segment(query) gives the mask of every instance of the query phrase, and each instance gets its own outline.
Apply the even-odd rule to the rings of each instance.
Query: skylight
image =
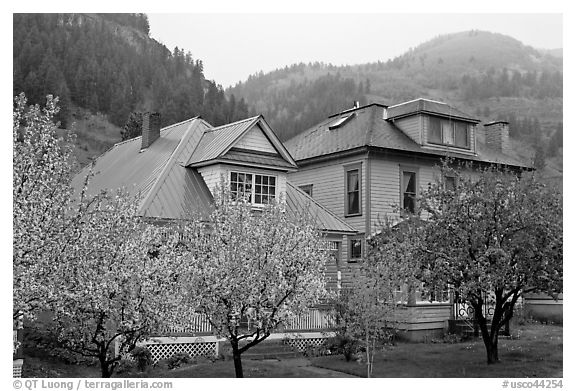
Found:
[[[342,126],[355,116],[355,113],[350,114],[350,115],[343,117],[337,119],[329,125],[329,130],[335,129],[340,127]]]

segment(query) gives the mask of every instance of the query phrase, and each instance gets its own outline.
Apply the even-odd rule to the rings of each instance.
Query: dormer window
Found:
[[[266,204],[277,198],[276,197],[276,192],[277,180],[276,176],[238,172],[231,171],[230,174],[230,182],[232,198],[235,200],[240,200],[254,204]]]
[[[469,125],[463,122],[433,117],[429,117],[428,143],[446,145],[470,149]]]

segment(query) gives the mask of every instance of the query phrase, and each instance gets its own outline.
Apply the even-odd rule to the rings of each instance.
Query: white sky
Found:
[[[203,60],[205,76],[227,87],[261,70],[265,72],[300,62],[320,61],[337,65],[384,61],[402,54],[407,50],[439,35],[475,29],[501,33],[512,37],[529,46],[549,49],[562,47],[562,13],[504,14],[486,13],[434,14],[381,13],[363,14],[298,14],[294,13],[236,14],[148,13],[152,37],[163,43],[171,50],[176,46],[192,53],[193,58]]]

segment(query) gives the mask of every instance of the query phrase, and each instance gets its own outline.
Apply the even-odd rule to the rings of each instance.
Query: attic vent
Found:
[[[348,122],[353,118],[355,117],[356,113],[353,113],[349,115],[344,117],[342,117],[337,119],[329,125],[329,130],[335,129],[340,127],[347,123]]]

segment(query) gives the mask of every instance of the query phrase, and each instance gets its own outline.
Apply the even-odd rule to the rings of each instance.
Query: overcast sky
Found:
[[[475,29],[501,33],[512,37],[529,46],[549,49],[563,47],[562,36],[562,14],[471,14],[289,14],[285,13],[265,14],[165,14],[148,13],[151,37],[163,43],[171,50],[176,46],[192,53],[193,58],[203,60],[205,76],[227,87],[261,70],[266,72],[295,63],[319,61],[337,65],[384,61],[402,54],[407,50],[439,35]]]

